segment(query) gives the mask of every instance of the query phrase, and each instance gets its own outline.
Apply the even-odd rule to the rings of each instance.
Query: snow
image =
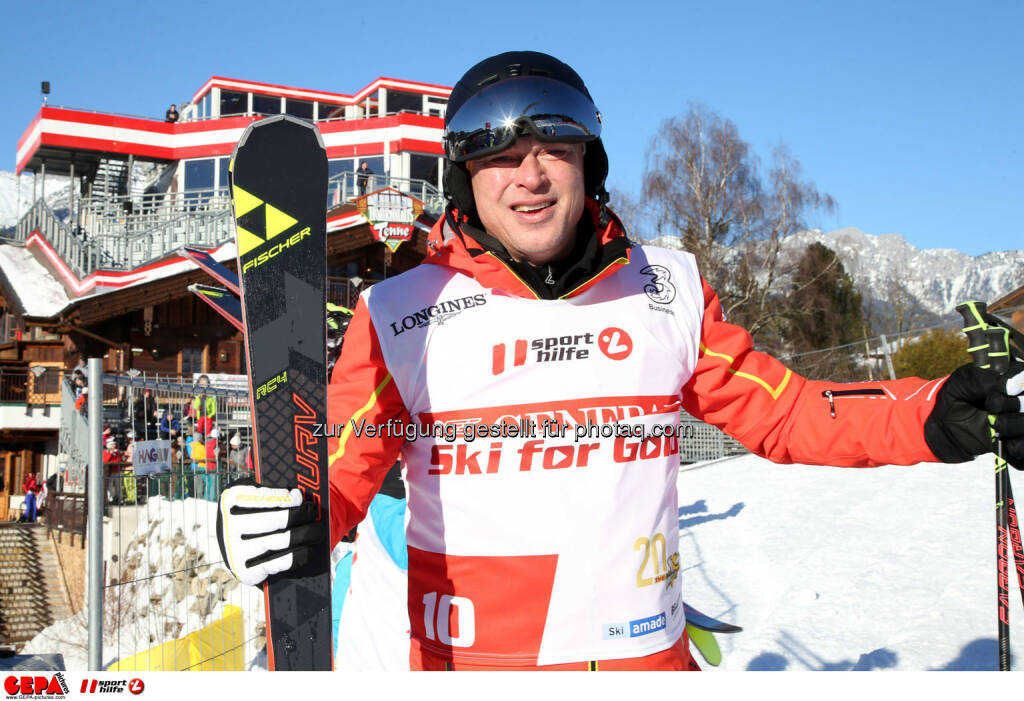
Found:
[[[742,633],[718,636],[724,658],[720,670],[989,670],[997,668],[996,577],[993,458],[989,455],[961,465],[924,464],[866,469],[776,465],[749,455],[683,470],[679,477],[681,575],[684,599],[704,612],[745,627]],[[1011,564],[1011,639],[1024,645],[1024,615]],[[1024,486],[1019,474],[1011,475],[1020,491]],[[1018,653],[1013,669],[1020,669],[1023,657]]]
[[[105,532],[122,532],[122,538],[110,538],[104,545],[105,568],[110,578],[123,571],[126,585],[106,588],[104,610],[103,667],[157,645],[201,629],[222,618],[226,604],[242,608],[246,644],[245,655],[249,669],[266,669],[266,657],[259,649],[265,616],[262,588],[241,585],[223,567],[216,536],[217,503],[198,499],[171,500],[152,496],[144,506],[116,508]],[[49,626],[24,647],[22,654],[62,653],[68,670],[88,670],[88,616],[87,607],[74,616]]]
[[[987,455],[962,465],[923,464],[865,469],[773,464],[752,454],[682,468],[678,477],[682,598],[707,614],[744,626],[743,633],[717,635],[725,659],[718,669],[702,664],[706,671],[765,670],[993,670],[997,666],[993,457]],[[104,664],[122,656],[147,648],[152,634],[157,642],[183,636],[218,619],[226,602],[243,607],[247,640],[253,640],[264,612],[261,589],[237,585],[204,616],[194,610],[195,596],[174,603],[172,573],[181,569],[180,557],[191,547],[209,563],[220,562],[215,536],[216,504],[199,500],[169,501],[156,497],[137,511],[138,528],[124,531],[147,536],[145,548],[136,540],[124,540],[125,561],[142,552],[144,566],[157,572],[147,596],[137,596],[133,609],[146,623],[106,635]],[[84,615],[49,627],[23,651],[27,653],[63,653],[70,670],[86,668]],[[1011,564],[1011,638],[1019,651],[1024,643],[1024,615]],[[388,588],[363,588],[356,602],[369,612],[405,604],[381,598]],[[195,591],[216,590],[215,566],[200,574]],[[249,645],[246,655],[252,669],[266,666]],[[1011,470],[1018,492],[1024,489],[1024,478]],[[166,627],[179,629],[178,636],[162,634]],[[1024,665],[1018,652],[1013,668]],[[394,664],[408,664],[404,654]]]
[[[7,279],[23,308],[25,316],[47,318],[55,316],[69,304],[70,300],[63,287],[34,257],[24,246],[0,243],[0,272]]]

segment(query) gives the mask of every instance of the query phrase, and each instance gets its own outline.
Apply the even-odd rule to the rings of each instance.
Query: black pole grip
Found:
[[[956,306],[956,310],[964,320],[964,332],[968,338],[968,351],[972,357],[974,364],[983,368],[989,367],[989,341],[986,331],[989,327],[985,319],[987,311],[987,303],[979,301],[967,301]]]
[[[985,331],[988,344],[988,358],[992,369],[998,372],[1003,373],[1007,371],[1010,365],[1009,340],[1009,330],[1002,327],[990,327]]]

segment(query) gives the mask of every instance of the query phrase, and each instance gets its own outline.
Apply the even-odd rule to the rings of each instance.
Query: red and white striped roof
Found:
[[[16,172],[20,173],[43,146],[167,161],[230,155],[245,127],[259,117],[239,116],[177,123],[57,107],[43,106],[19,140],[16,155]],[[386,152],[414,151],[442,155],[441,139],[443,124],[442,118],[411,113],[403,113],[392,116],[318,122],[330,158],[380,155]],[[200,99],[212,86],[326,101],[338,104],[355,104],[380,87],[405,90],[446,97],[451,88],[382,77],[352,96],[213,77],[209,80],[192,100]]]

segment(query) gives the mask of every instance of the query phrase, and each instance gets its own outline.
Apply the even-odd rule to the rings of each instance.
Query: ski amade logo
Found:
[[[524,366],[530,360],[536,363],[564,362],[590,359],[594,345],[608,358],[614,360],[622,360],[629,356],[633,349],[632,339],[625,330],[615,327],[609,327],[596,334],[592,332],[525,339],[517,339],[510,344],[499,343],[492,346],[492,375],[502,374],[507,368]]]
[[[58,672],[50,676],[42,675],[11,675],[6,677],[4,681],[4,689],[8,699],[64,699],[70,691],[62,672]]]

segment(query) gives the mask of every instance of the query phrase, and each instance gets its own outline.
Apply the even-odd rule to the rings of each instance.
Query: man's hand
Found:
[[[978,455],[993,452],[994,448],[988,416],[995,415],[994,428],[1003,445],[1003,457],[1015,468],[1024,470],[1024,418],[1021,396],[1024,391],[1024,364],[1017,362],[1004,374],[971,365],[964,365],[952,373],[939,390],[934,407],[925,424],[925,438],[932,451],[940,461],[952,463],[967,461]]]
[[[302,493],[297,489],[288,490],[259,487],[249,478],[236,483],[225,490],[220,497],[217,521],[217,537],[224,561],[232,573],[244,584],[252,586],[261,583],[269,576],[302,566],[308,561],[312,546],[322,541],[326,534],[324,523],[316,521],[316,504],[302,502]]]

